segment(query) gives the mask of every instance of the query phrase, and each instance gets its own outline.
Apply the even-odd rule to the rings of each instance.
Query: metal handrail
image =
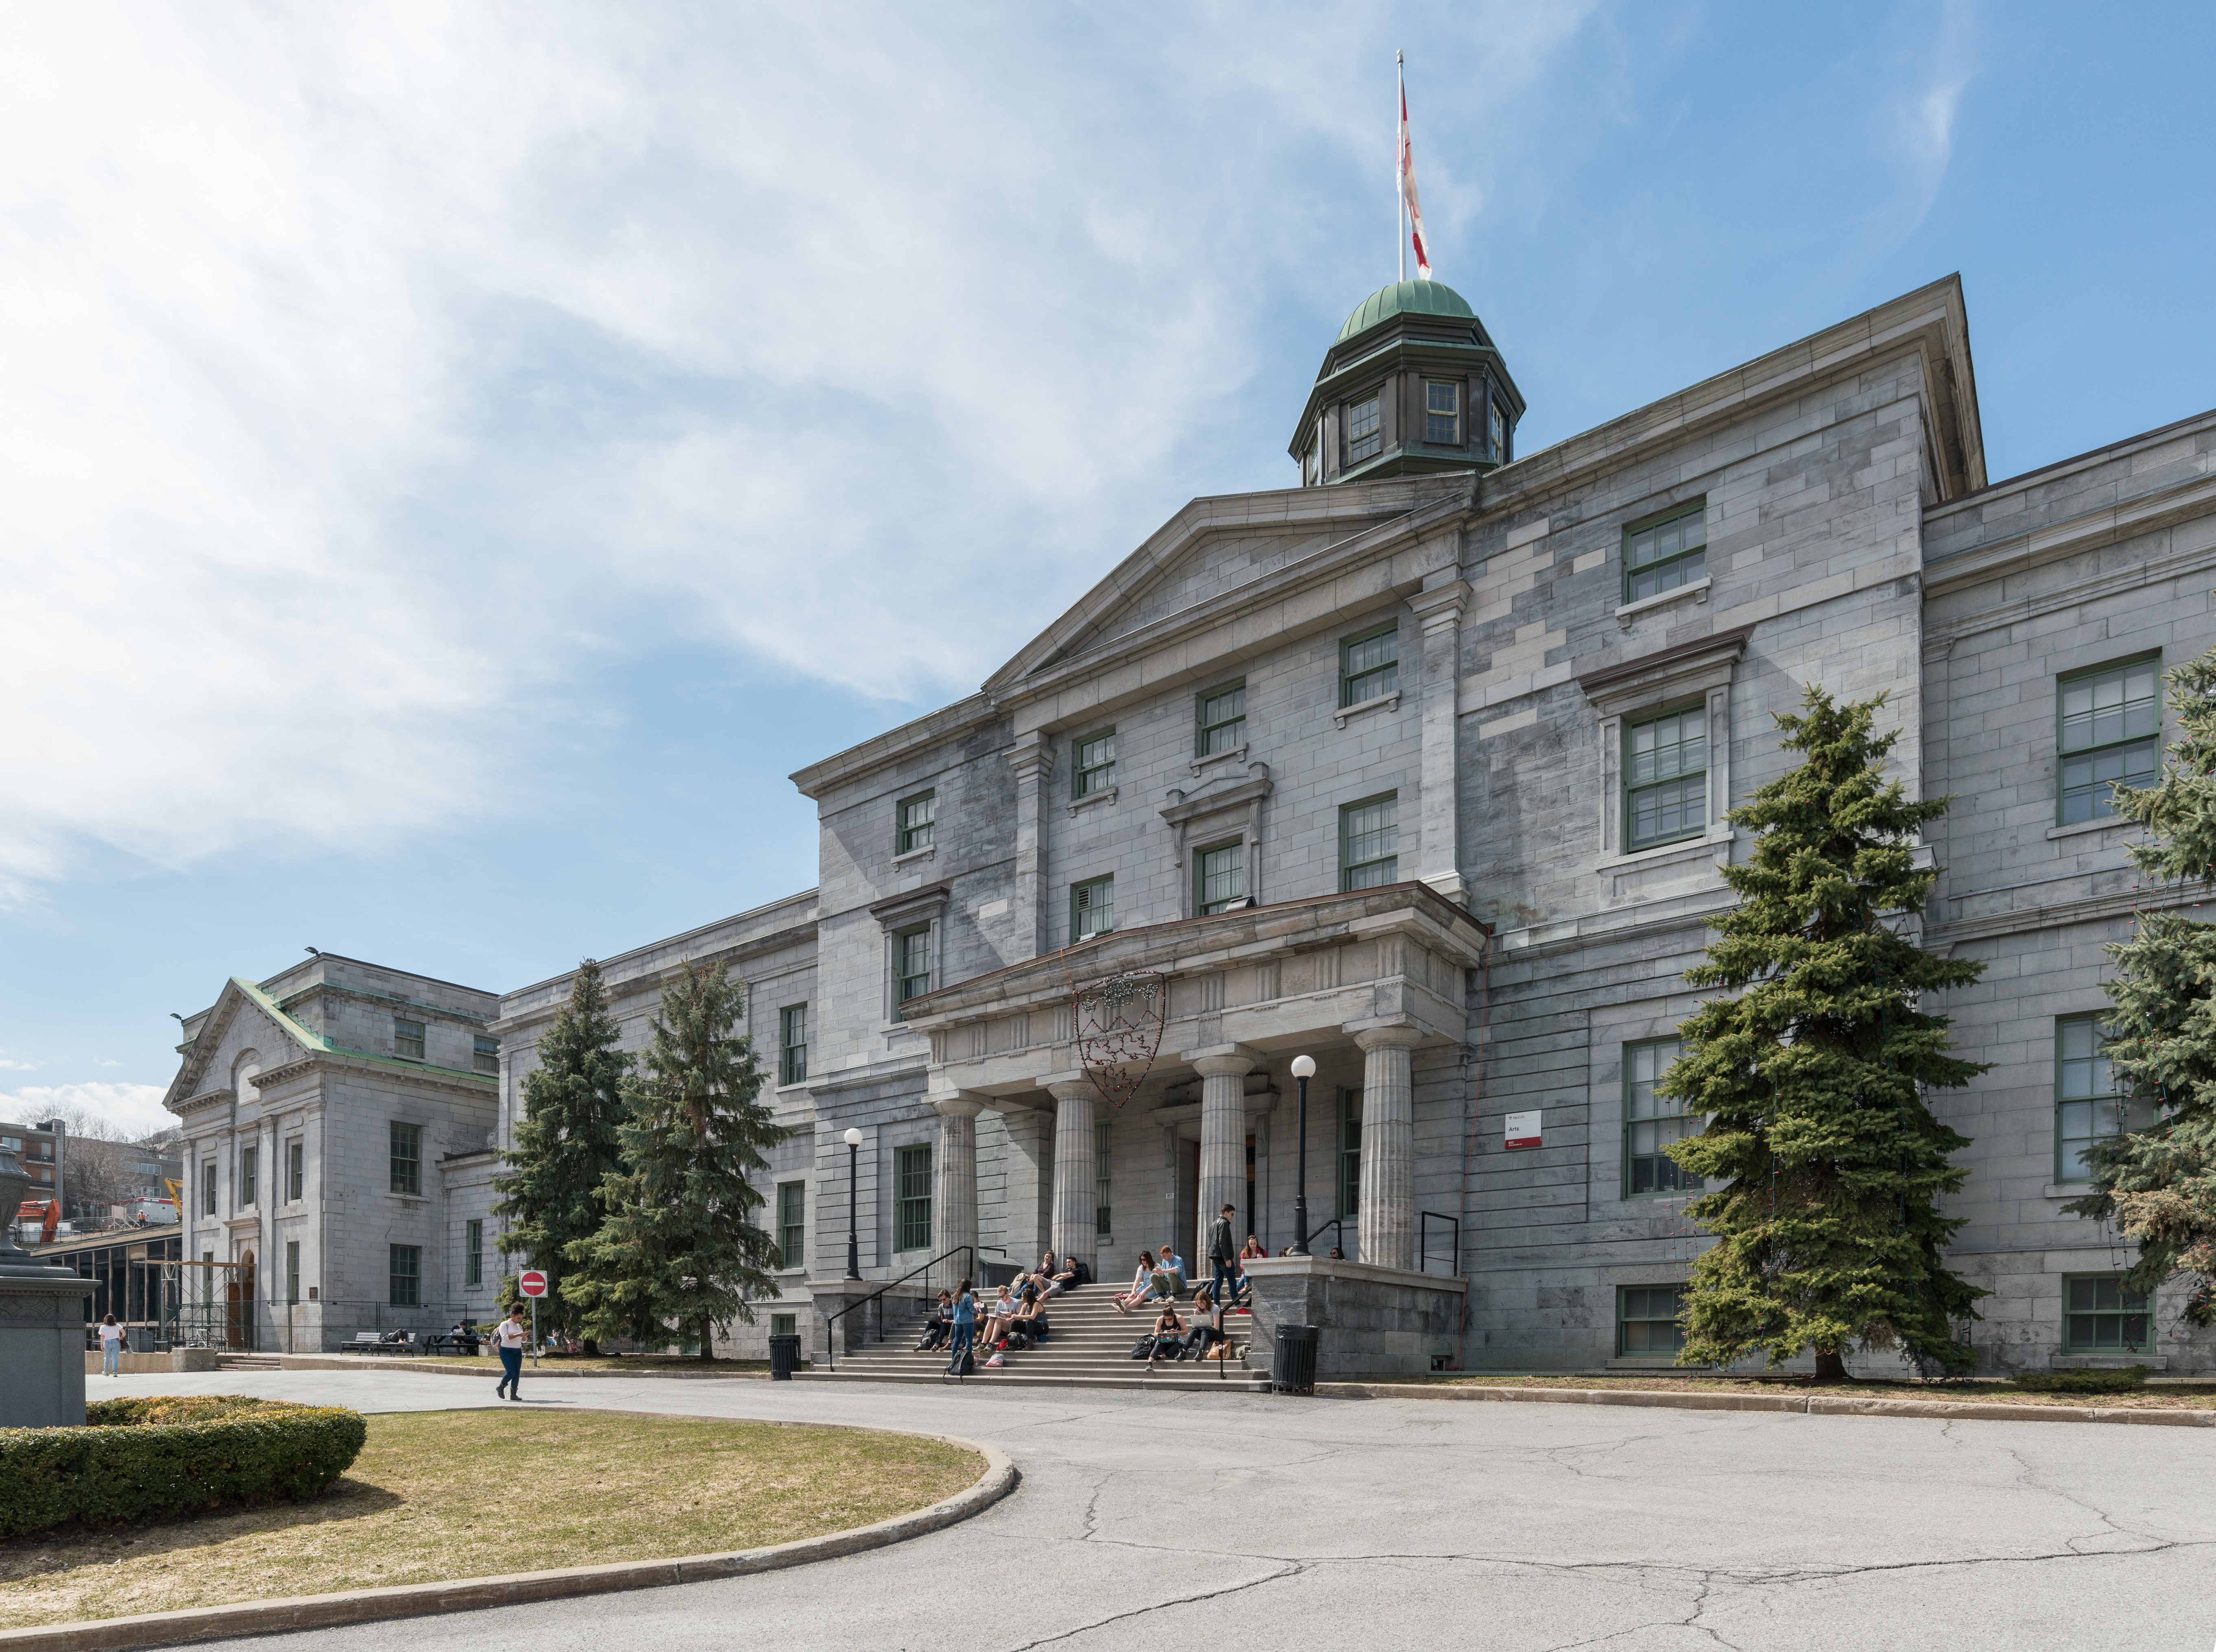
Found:
[[[1460,1221],[1458,1217],[1440,1213],[1421,1212],[1419,1217],[1419,1273],[1426,1272],[1428,1221],[1437,1220],[1449,1224],[1454,1230],[1454,1244],[1450,1254],[1455,1271],[1458,1276],[1460,1256]]]
[[[1335,1217],[1329,1222],[1316,1229],[1308,1236],[1308,1254],[1313,1257],[1317,1252],[1316,1240],[1326,1231],[1337,1232],[1342,1239],[1345,1217]]]
[[[975,1278],[977,1252],[986,1250],[1006,1255],[1004,1248],[967,1245],[953,1248],[825,1318],[828,1368],[835,1372],[836,1336],[832,1328],[837,1321],[851,1313],[876,1303],[878,1308],[877,1332],[880,1341],[884,1336],[883,1301],[885,1296],[920,1274],[926,1274],[940,1263],[954,1256],[967,1254],[971,1260],[961,1278]]]

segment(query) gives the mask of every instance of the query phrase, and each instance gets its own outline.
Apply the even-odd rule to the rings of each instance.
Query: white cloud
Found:
[[[35,1070],[35,1064],[22,1062],[0,1056],[0,1070],[15,1070],[26,1071]]]
[[[28,1125],[58,1114],[82,1115],[96,1123],[107,1135],[117,1139],[137,1139],[176,1125],[176,1119],[159,1105],[166,1091],[163,1086],[136,1083],[91,1082],[25,1088],[0,1093],[0,1117]]]
[[[580,659],[700,638],[870,693],[958,693],[994,666],[1047,595],[1068,595],[1176,506],[1177,456],[1228,419],[1253,365],[1253,316],[1274,275],[1314,256],[1316,206],[1285,190],[1320,155],[1390,153],[1379,110],[1351,111],[1349,54],[1390,59],[1372,13],[1259,29],[1247,11],[1198,14],[1170,36],[1160,15],[835,11],[399,5],[307,11],[113,5],[14,11],[0,26],[0,470],[10,530],[0,541],[0,694],[22,709],[0,767],[0,893],[66,874],[96,847],[171,866],[250,841],[372,848],[512,798]],[[1530,82],[1583,11],[1466,13],[1496,99]],[[1433,147],[1424,179],[1446,219],[1473,213],[1482,190]]]

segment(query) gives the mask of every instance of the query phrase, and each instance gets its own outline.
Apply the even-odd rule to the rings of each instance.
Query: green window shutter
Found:
[[[1676,1140],[1699,1133],[1706,1120],[1686,1112],[1683,1101],[1655,1094],[1655,1084],[1683,1051],[1682,1042],[1675,1038],[1624,1045],[1622,1054],[1624,1101],[1623,1194],[1626,1199],[1677,1196],[1703,1189],[1703,1180],[1687,1174],[1662,1150]]]
[[[1397,794],[1389,794],[1344,806],[1340,811],[1341,891],[1346,892],[1382,886],[1397,881]]]
[[[2059,791],[2056,823],[2065,825],[2114,817],[2114,791],[2119,786],[2141,788],[2153,786],[2160,773],[2160,656],[2151,656],[2068,675],[2058,680]]]
[[[1637,523],[1626,529],[1623,546],[1624,601],[1628,603],[1659,595],[1697,580],[1705,575],[1706,509],[1704,499],[1676,509],[1665,516]]]

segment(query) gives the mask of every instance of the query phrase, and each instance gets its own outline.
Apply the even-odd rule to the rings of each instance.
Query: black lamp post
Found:
[[[849,1228],[846,1279],[859,1280],[857,1215],[859,1199],[858,1152],[864,1133],[858,1128],[850,1128],[844,1132],[844,1139],[849,1149],[850,1166],[849,1186]]]
[[[1312,1057],[1303,1055],[1294,1059],[1290,1068],[1298,1083],[1298,1121],[1296,1138],[1296,1188],[1294,1216],[1295,1236],[1285,1254],[1308,1256],[1308,1222],[1306,1193],[1306,1181],[1308,1084],[1317,1066]]]

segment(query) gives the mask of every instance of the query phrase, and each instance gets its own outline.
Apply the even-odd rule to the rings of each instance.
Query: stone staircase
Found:
[[[277,1354],[223,1351],[218,1356],[218,1370],[264,1370],[274,1371],[281,1369],[280,1359]]]
[[[983,1349],[968,1384],[1013,1388],[1139,1388],[1189,1391],[1246,1392],[1267,1390],[1268,1350],[1252,1359],[1244,1358],[1253,1335],[1253,1321],[1244,1311],[1226,1316],[1227,1333],[1239,1353],[1219,1370],[1217,1361],[1158,1364],[1153,1372],[1129,1357],[1132,1345],[1153,1324],[1153,1311],[1118,1312],[1111,1286],[1095,1284],[1053,1298],[1049,1309],[1050,1333],[1044,1345],[1006,1354],[1002,1368],[987,1368]],[[948,1383],[946,1352],[916,1353],[926,1315],[920,1310],[898,1323],[888,1319],[886,1338],[838,1356],[835,1372],[826,1368],[821,1347],[812,1352],[816,1367],[797,1374],[797,1381]]]

